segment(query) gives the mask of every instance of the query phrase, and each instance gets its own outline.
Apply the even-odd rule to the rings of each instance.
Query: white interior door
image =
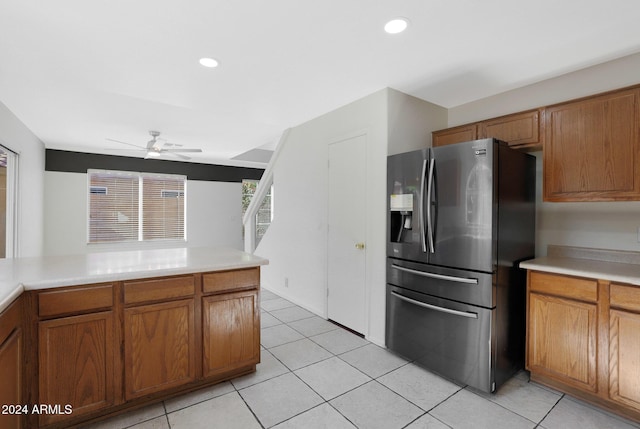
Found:
[[[328,299],[327,308],[328,318],[357,332],[366,334],[366,283],[365,279],[366,271],[365,259],[366,251],[366,134],[329,144],[329,191],[328,214]]]

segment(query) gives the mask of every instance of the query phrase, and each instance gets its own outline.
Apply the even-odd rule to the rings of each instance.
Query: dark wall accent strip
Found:
[[[175,174],[185,175],[190,180],[232,182],[240,182],[244,179],[261,179],[264,169],[175,161],[137,158],[120,156],[77,152],[50,149],[46,149],[45,162],[45,170],[50,171],[86,173],[88,169],[98,169],[141,172]]]

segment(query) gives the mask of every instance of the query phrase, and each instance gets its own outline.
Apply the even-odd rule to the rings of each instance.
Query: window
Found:
[[[18,155],[7,148],[0,146],[0,258],[10,258],[16,256],[16,224],[15,220],[17,217],[16,205],[17,177],[17,159]]]
[[[256,214],[255,245],[257,246],[269,227],[273,219],[273,187],[272,185],[264,198]],[[255,180],[243,180],[242,185],[242,210],[243,218],[260,181]]]
[[[88,239],[89,243],[105,243],[162,240],[184,240],[186,236],[185,218],[186,176],[98,170],[88,170],[89,228]]]

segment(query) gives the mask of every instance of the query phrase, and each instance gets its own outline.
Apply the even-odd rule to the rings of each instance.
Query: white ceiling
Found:
[[[635,0],[312,0],[0,0],[0,100],[50,148],[138,156],[145,153],[115,151],[129,148],[106,138],[144,145],[149,140],[148,129],[160,130],[167,141],[204,149],[191,161],[238,164],[230,159],[255,148],[273,148],[282,131],[388,86],[448,108],[640,51],[640,2]],[[384,22],[399,15],[410,19],[411,25],[405,33],[390,36],[383,31]],[[221,64],[217,69],[206,69],[197,62],[203,56],[215,57]]]

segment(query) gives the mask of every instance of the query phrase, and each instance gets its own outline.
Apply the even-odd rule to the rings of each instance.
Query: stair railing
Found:
[[[253,254],[257,245],[256,234],[256,217],[259,209],[264,199],[267,195],[273,183],[273,170],[283,146],[288,136],[290,129],[286,129],[282,134],[280,138],[277,146],[258,184],[255,192],[251,200],[243,218],[243,224],[245,229],[244,240],[244,244],[245,252]]]

